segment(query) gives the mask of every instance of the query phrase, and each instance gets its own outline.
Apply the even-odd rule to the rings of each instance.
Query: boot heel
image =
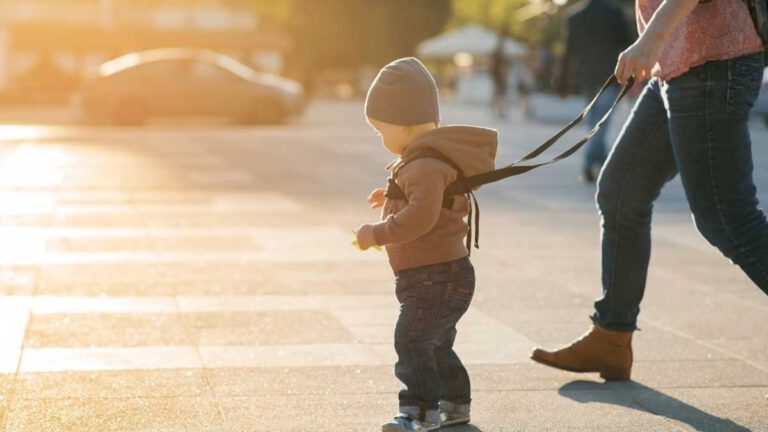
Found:
[[[627,369],[628,370],[614,371],[606,371],[600,372],[600,377],[607,381],[629,381],[631,376],[631,370]]]

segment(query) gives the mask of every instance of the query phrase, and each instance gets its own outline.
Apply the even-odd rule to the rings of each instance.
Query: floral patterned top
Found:
[[[691,68],[713,60],[724,60],[762,51],[763,44],[755,29],[745,0],[712,0],[697,5],[670,36],[662,50],[661,57],[652,74],[666,81],[683,74]],[[663,0],[636,0],[636,14],[638,30],[641,35]]]

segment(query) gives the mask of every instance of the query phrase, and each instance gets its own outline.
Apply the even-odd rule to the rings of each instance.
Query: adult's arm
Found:
[[[660,57],[663,46],[673,31],[677,29],[683,20],[698,4],[700,0],[664,0],[654,14],[645,30],[638,40],[620,55],[614,73],[621,84],[625,84],[630,77],[634,76],[636,80],[640,81],[651,76],[653,69]]]

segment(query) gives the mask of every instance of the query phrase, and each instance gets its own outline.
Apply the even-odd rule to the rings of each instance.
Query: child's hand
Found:
[[[374,209],[382,207],[385,199],[384,195],[386,190],[382,188],[378,188],[371,192],[367,199],[368,203],[369,203],[371,208]]]
[[[373,225],[369,224],[364,224],[359,227],[356,231],[356,238],[357,246],[362,250],[366,250],[371,247],[379,246],[376,243],[373,231]]]

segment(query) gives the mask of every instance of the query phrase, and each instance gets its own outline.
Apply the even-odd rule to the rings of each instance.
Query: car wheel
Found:
[[[281,101],[274,98],[268,98],[266,99],[262,99],[256,102],[251,110],[247,115],[247,123],[252,124],[278,124],[284,122],[286,118],[286,111]]]
[[[117,104],[112,113],[111,119],[113,124],[124,126],[140,126],[145,124],[146,120],[146,112],[143,106],[140,102],[133,100],[124,100]]]

